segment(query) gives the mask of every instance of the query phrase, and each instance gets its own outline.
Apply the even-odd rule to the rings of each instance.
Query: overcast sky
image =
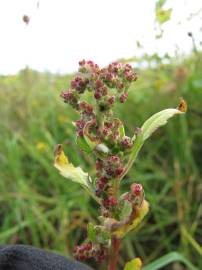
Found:
[[[53,72],[71,72],[77,69],[77,64],[80,59],[91,59],[101,65],[105,65],[110,62],[119,58],[126,57],[130,57],[140,53],[136,48],[136,41],[140,41],[144,47],[144,51],[151,53],[156,51],[160,53],[168,52],[173,54],[177,44],[181,52],[188,52],[191,47],[191,41],[187,34],[188,31],[193,31],[199,40],[199,32],[197,32],[202,24],[200,16],[193,20],[187,21],[188,14],[197,12],[202,6],[202,0],[167,0],[167,7],[173,7],[172,20],[165,25],[165,35],[162,41],[155,41],[155,32],[154,28],[155,22],[154,12],[155,0],[40,0],[38,9],[37,7],[37,0],[0,0],[0,74],[13,74],[28,65],[31,68],[42,71],[47,70]],[[30,23],[27,25],[21,20],[24,14],[31,16]]]

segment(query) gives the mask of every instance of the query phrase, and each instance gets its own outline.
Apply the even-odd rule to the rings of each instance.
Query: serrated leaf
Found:
[[[130,202],[126,200],[125,199],[123,207],[120,214],[120,220],[123,220],[130,215],[132,211],[132,207]]]
[[[186,112],[187,106],[185,101],[183,100],[182,99],[177,109],[166,109],[159,112],[155,114],[145,121],[145,122],[141,128],[142,132],[143,140],[144,141],[151,136],[152,133],[160,127],[166,124],[168,120],[177,114],[181,114],[185,112]]]
[[[76,143],[81,150],[87,153],[91,153],[92,151],[92,150],[86,141],[84,137],[77,136],[76,141]]]
[[[81,184],[87,187],[89,187],[90,182],[88,174],[83,171],[80,167],[74,167],[73,164],[70,163],[67,157],[64,153],[62,149],[62,145],[57,145],[55,152],[54,166],[58,169],[61,175],[73,181]]]
[[[89,223],[87,227],[87,229],[88,239],[92,242],[96,242],[96,231],[93,224],[91,223]]]
[[[141,262],[140,258],[136,258],[132,260],[128,262],[127,262],[124,268],[124,270],[140,270],[142,266],[142,260]]]

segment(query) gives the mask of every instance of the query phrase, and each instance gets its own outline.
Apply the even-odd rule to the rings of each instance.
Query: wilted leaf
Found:
[[[142,266],[142,260],[141,262],[140,258],[136,258],[132,260],[128,262],[127,262],[124,268],[124,270],[140,270]]]
[[[113,235],[119,238],[123,238],[128,232],[135,229],[141,222],[149,210],[149,204],[145,199],[140,207],[136,207],[135,212],[135,216],[129,217],[126,220],[126,222],[124,221],[117,222],[117,221],[111,218],[106,219],[104,223],[104,224],[109,231],[111,231],[112,235]]]
[[[186,112],[187,108],[186,102],[183,100],[182,99],[177,109],[166,109],[161,111],[157,113],[152,116],[147,120],[145,122],[141,128],[142,131],[143,141],[150,137],[153,132],[160,127],[166,124],[169,118],[170,118],[177,114],[181,114],[185,112]]]
[[[70,179],[75,182],[77,182],[87,187],[89,187],[89,183],[90,183],[88,174],[83,171],[80,167],[74,167],[73,164],[69,163],[68,159],[65,155],[62,149],[62,145],[57,145],[55,152],[55,156],[54,165],[64,177]]]

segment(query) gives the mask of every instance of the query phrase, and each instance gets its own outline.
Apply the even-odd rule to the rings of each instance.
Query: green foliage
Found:
[[[93,175],[95,171],[89,171],[92,163],[90,155],[85,157],[75,144],[74,129],[71,122],[78,118],[72,110],[63,104],[59,97],[60,91],[70,80],[70,76],[63,76],[38,73],[27,69],[15,76],[0,76],[0,141],[1,145],[0,156],[0,199],[1,203],[0,243],[23,243],[59,251],[64,254],[69,254],[73,243],[82,241],[85,233],[86,222],[95,223],[96,216],[95,205],[77,184],[62,178],[53,167],[53,149],[58,141],[63,144],[71,163],[84,169]],[[199,269],[202,268],[200,249],[202,235],[201,226],[201,181],[202,177],[201,144],[202,139],[201,118],[202,113],[201,106],[202,95],[201,80],[202,64],[200,58],[193,55],[181,62],[166,58],[169,63],[164,65],[164,60],[156,56],[145,58],[148,66],[155,61],[154,67],[138,71],[139,77],[134,88],[130,91],[128,104],[119,107],[116,111],[117,117],[123,120],[127,118],[126,134],[134,134],[134,127],[140,127],[143,122],[154,113],[178,103],[179,97],[183,96],[189,105],[189,109],[186,115],[175,119],[165,127],[157,131],[151,140],[147,140],[141,152],[139,158],[126,178],[121,181],[126,191],[131,182],[138,181],[144,185],[147,198],[152,207],[143,230],[139,228],[137,234],[132,233],[124,240],[120,262],[123,270],[123,261],[127,261],[135,257],[140,256],[145,266],[159,257],[172,251],[176,250]],[[173,269],[171,264],[162,269]]]
[[[143,270],[156,270],[161,269],[167,265],[173,262],[181,262],[187,266],[189,270],[196,270],[198,269],[191,264],[186,258],[179,253],[177,252],[170,252],[169,254],[165,255],[160,258],[156,260],[150,264],[144,267]]]
[[[87,227],[87,232],[89,241],[94,242],[96,242],[96,231],[94,225],[91,223],[89,223]]]
[[[87,153],[91,153],[92,151],[92,150],[86,141],[84,137],[77,136],[76,141],[77,144],[80,149],[81,150]]]

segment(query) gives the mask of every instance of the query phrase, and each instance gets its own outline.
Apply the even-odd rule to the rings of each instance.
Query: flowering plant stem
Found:
[[[120,248],[120,241],[121,243],[120,239],[116,238],[117,237],[112,237],[111,242],[111,252],[109,258],[109,265],[108,270],[115,270],[117,269],[117,265],[118,259]]]
[[[93,258],[100,262],[104,260],[108,260],[108,270],[116,270],[117,268],[121,239],[129,232],[137,227],[149,210],[149,204],[145,199],[143,186],[139,183],[133,183],[130,187],[129,191],[124,194],[120,195],[120,185],[121,181],[131,168],[145,140],[159,127],[166,124],[167,120],[176,114],[180,114],[186,111],[186,103],[182,100],[177,109],[167,109],[155,114],[145,121],[141,128],[136,128],[134,136],[130,137],[125,135],[124,125],[120,119],[113,116],[113,107],[115,102],[122,104],[127,100],[129,86],[137,79],[137,75],[129,64],[125,64],[114,62],[107,67],[102,69],[91,61],[84,60],[80,62],[79,74],[72,81],[70,87],[67,91],[62,91],[61,96],[65,102],[72,106],[80,115],[80,119],[75,122],[76,132],[76,143],[81,150],[89,155],[93,155],[96,159],[93,179],[79,167],[75,167],[69,161],[62,150],[62,146],[58,145],[55,152],[55,166],[63,176],[71,180],[80,184],[99,204],[99,225],[89,223],[87,230],[87,238],[82,245],[75,246],[74,251],[74,256],[79,260],[85,260]],[[141,266],[141,259],[136,259],[125,265],[125,270],[139,270]],[[92,93],[91,103],[86,102],[82,98],[85,91]]]

